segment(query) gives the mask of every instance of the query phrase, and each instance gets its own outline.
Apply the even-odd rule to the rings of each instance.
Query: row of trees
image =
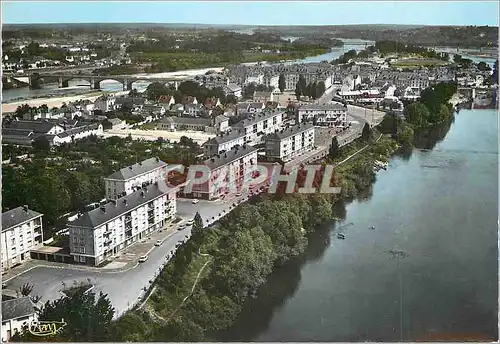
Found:
[[[222,87],[208,88],[201,86],[196,82],[192,81],[185,81],[180,83],[177,90],[172,86],[167,86],[161,83],[155,82],[150,84],[147,88],[145,93],[148,100],[158,100],[163,95],[173,96],[176,103],[182,103],[182,102],[186,96],[191,96],[196,98],[200,104],[204,104],[208,98],[215,98],[220,100],[221,104],[226,104],[230,103],[235,104],[237,101],[233,95],[226,95]]]
[[[305,78],[301,75],[296,85],[295,94],[299,101],[301,96],[306,96],[313,99],[316,99],[322,96],[326,90],[324,82],[321,81],[317,83],[315,82],[311,82],[308,84],[306,84]]]

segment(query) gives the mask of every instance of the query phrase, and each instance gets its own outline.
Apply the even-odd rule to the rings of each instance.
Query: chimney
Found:
[[[28,205],[23,205],[23,209],[25,212],[29,212],[27,211],[29,210]]]

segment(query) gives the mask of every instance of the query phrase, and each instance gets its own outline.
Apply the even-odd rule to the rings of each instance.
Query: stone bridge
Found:
[[[32,74],[28,76],[28,78],[30,89],[36,81],[45,77],[54,78],[58,78],[59,82],[59,88],[69,87],[69,81],[75,79],[89,81],[91,89],[100,89],[100,83],[104,80],[113,80],[122,83],[124,91],[132,90],[133,83],[137,81],[143,81],[158,82],[166,84],[174,84],[176,90],[181,82],[190,80],[194,80],[194,78],[189,76],[179,77],[166,77],[144,76],[118,75],[104,75],[72,74],[55,74],[57,73],[43,74]]]

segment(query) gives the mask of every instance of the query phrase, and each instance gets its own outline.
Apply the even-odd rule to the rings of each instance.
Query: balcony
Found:
[[[104,242],[104,246],[108,246],[113,242],[112,239],[106,239]]]
[[[132,220],[132,216],[128,215],[126,216],[125,217],[125,223],[131,222]]]

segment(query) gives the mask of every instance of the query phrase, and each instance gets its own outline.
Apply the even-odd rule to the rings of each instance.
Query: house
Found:
[[[103,125],[99,123],[88,123],[83,125],[78,125],[75,127],[67,130],[61,133],[54,136],[53,141],[53,145],[57,146],[64,143],[70,143],[83,138],[93,135],[102,136],[103,134]]]
[[[127,194],[129,194],[133,192],[135,188],[141,187],[145,183],[153,183],[163,179],[167,168],[167,164],[157,158],[150,158],[141,162],[121,169],[115,172],[106,178],[104,178],[106,199],[115,199]]]
[[[125,106],[133,111],[141,111],[145,103],[144,99],[140,97],[132,97],[122,96],[124,97],[119,97],[115,99],[115,109],[120,109]]]
[[[176,131],[180,130],[205,131],[212,123],[212,120],[208,118],[179,117],[178,117],[166,117],[158,124],[158,128],[162,130]]]
[[[193,184],[191,192],[187,193],[183,191],[184,197],[211,200],[219,198],[230,191],[230,183],[234,182],[236,185],[240,185],[251,176],[250,166],[257,164],[257,149],[247,145],[236,146],[229,150],[204,161],[204,165],[208,167],[210,171],[210,177],[207,182],[198,184]],[[230,179],[230,175],[234,175],[234,181]]]
[[[202,145],[203,150],[206,157],[211,157],[218,154],[222,152],[228,151],[237,145],[242,146],[245,144],[245,136],[243,130],[232,130],[228,132],[219,134],[215,137],[208,140]]]
[[[237,130],[242,130],[245,135],[245,143],[247,144],[254,145],[260,143],[262,140],[263,136],[272,133],[281,128],[283,121],[285,113],[282,111],[266,111],[259,114],[254,115],[239,122],[232,127]]]
[[[19,332],[20,333],[25,325],[29,326],[33,322],[37,320],[37,315],[36,306],[29,296],[24,296],[26,297],[17,298],[5,301],[2,301],[2,342],[6,342],[10,341],[12,336]]]
[[[155,117],[159,117],[163,116],[166,112],[166,108],[162,105],[154,104],[145,104],[142,109],[141,112],[143,112],[147,117],[147,115],[151,115]]]
[[[125,121],[118,118],[114,118],[110,119],[107,119],[107,121],[111,124],[111,128],[108,129],[122,129],[126,126],[126,122]]]
[[[161,95],[158,99],[158,101],[157,102],[164,105],[169,109],[171,108],[171,106],[175,104],[175,100],[174,96],[166,95]]]
[[[99,110],[103,112],[106,112],[111,111],[115,109],[116,98],[112,95],[103,95],[99,97],[94,101],[94,108],[95,110]]]
[[[313,121],[315,125],[321,126],[325,126],[341,128],[347,126],[347,107],[340,104],[334,103],[329,103],[325,104],[305,104],[301,106],[297,109],[298,119],[299,124],[304,121]]]
[[[2,130],[2,144],[11,144],[23,146],[31,146],[34,140],[43,136],[50,138],[65,131],[64,127],[51,121],[45,120],[38,120],[34,121],[30,120],[14,120],[9,122],[4,123]]]
[[[273,93],[271,92],[260,92],[256,91],[253,95],[253,101],[257,103],[266,103],[269,101],[273,101]]]
[[[145,186],[121,198],[113,200],[85,213],[72,222],[68,223],[70,243],[70,254],[76,263],[97,266],[127,247],[149,236],[154,232],[161,230],[169,223],[175,219],[176,211],[176,193],[179,189],[168,187],[163,179]]]
[[[250,113],[259,113],[266,108],[265,103],[266,102],[253,102],[248,104],[247,111]]]
[[[224,132],[230,129],[229,124],[229,118],[223,115],[219,115],[214,118],[213,125],[215,132]]]
[[[42,214],[30,209],[27,205],[9,210],[2,213],[2,235],[1,239],[2,263],[2,271],[5,271],[30,259],[30,251],[43,245]]]
[[[231,95],[232,95],[237,99],[238,99],[242,97],[242,87],[238,85],[233,83],[228,83],[223,89],[226,96]]]
[[[186,116],[197,117],[201,116],[204,111],[204,106],[200,104],[194,103],[187,103],[189,104],[184,104],[183,112],[182,114]]]
[[[314,147],[314,125],[307,123],[309,124],[298,124],[284,129],[278,132],[269,135],[265,137],[266,158],[272,160],[280,160],[284,162],[290,161],[297,156],[313,149]]]
[[[236,106],[235,111],[237,116],[239,116],[243,114],[244,113],[249,113],[248,107],[249,109],[249,103],[238,103]]]

